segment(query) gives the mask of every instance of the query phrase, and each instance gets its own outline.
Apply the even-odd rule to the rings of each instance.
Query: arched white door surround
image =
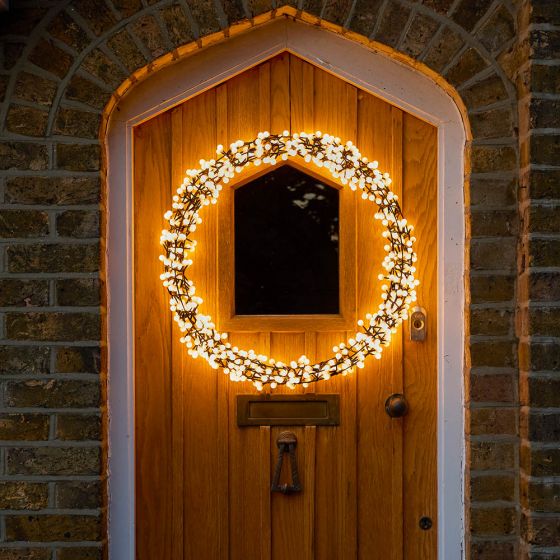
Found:
[[[426,121],[438,127],[438,271],[439,293],[438,310],[438,557],[446,560],[463,559],[464,516],[463,483],[464,456],[463,395],[464,311],[464,206],[463,199],[465,130],[460,111],[455,102],[444,89],[419,71],[378,52],[324,29],[284,18],[278,19],[194,54],[153,74],[131,89],[112,112],[109,122],[106,143],[108,159],[107,228],[108,331],[109,489],[109,552],[111,560],[134,560],[134,437],[132,232],[133,228],[132,172],[132,131],[133,127],[230,77],[283,51],[287,50]]]

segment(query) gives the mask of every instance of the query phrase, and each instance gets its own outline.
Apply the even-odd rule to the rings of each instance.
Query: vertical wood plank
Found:
[[[341,479],[341,484],[339,488],[339,499],[341,515],[339,530],[339,539],[338,544],[339,558],[347,554],[352,558],[356,558],[358,545],[357,538],[357,449],[356,445],[357,437],[356,412],[357,386],[356,388],[357,377],[355,371],[345,376],[340,376],[334,383],[339,385],[338,390],[343,403],[341,407],[341,425],[339,439],[342,453],[338,454],[338,467]],[[346,333],[348,338],[352,333]]]
[[[261,426],[261,446],[260,450],[261,464],[260,469],[261,481],[260,485],[261,499],[261,505],[260,509],[261,519],[261,532],[260,536],[261,548],[261,560],[271,560],[272,556],[272,519],[271,496],[270,490],[274,463],[271,464],[271,430],[269,426]],[[270,354],[270,332],[261,332],[259,335],[259,349],[267,355]],[[264,393],[270,393],[270,387],[266,386],[263,390]]]
[[[259,560],[267,555],[267,540],[270,544],[269,530],[270,524],[267,528],[266,510],[271,507],[268,503],[270,499],[270,463],[262,456],[266,452],[270,453],[271,444],[267,446],[263,435],[259,427],[238,428],[236,418],[236,395],[257,392],[249,383],[232,383],[228,380],[229,386],[229,421],[230,425],[229,448],[229,507],[230,511],[229,556],[230,560]],[[241,348],[258,348],[259,333],[231,333],[230,341]],[[259,529],[263,526],[263,532]]]
[[[306,331],[305,334],[305,355],[313,362],[317,361],[316,357],[317,353],[317,332],[313,331]],[[314,392],[315,384],[310,384],[310,386],[306,389],[306,393],[310,392]]]
[[[264,445],[259,428],[237,428],[235,415],[236,395],[240,393],[252,393],[257,392],[250,383],[229,384],[228,392],[229,422],[230,427],[229,442],[229,499],[230,515],[229,552],[231,560],[259,560],[267,551],[263,539],[268,537],[255,528],[259,522],[255,517],[266,510],[265,492],[270,492],[270,480],[262,475],[263,462],[260,449]],[[270,121],[270,91],[267,81],[270,71],[254,68],[228,81],[226,87],[227,96],[225,109],[219,109],[219,113],[228,123],[218,123],[218,129],[225,133],[225,137],[222,141],[226,146],[237,139],[252,140],[260,130],[262,124]],[[233,243],[233,218],[232,189],[226,187],[222,192],[226,199],[220,201],[220,235],[227,234],[229,227],[230,243]],[[242,348],[252,348],[259,352],[263,351],[261,345],[263,341],[259,333],[231,333],[230,341]],[[220,281],[233,285],[234,279],[220,275]],[[264,523],[264,516],[260,521]]]
[[[349,452],[352,457],[353,451],[343,447],[344,438],[341,432],[346,429],[353,429],[348,423],[353,421],[349,416],[353,402],[347,398],[349,388],[344,385],[351,379],[347,376],[334,378],[314,386],[315,393],[336,393],[340,394],[341,422],[339,426],[320,426],[317,430],[315,456],[315,553],[318,560],[345,558],[341,553],[345,539],[342,532],[346,526],[344,516],[347,512],[345,496],[347,483],[352,484],[351,473],[345,469],[345,454]],[[332,347],[345,339],[345,332],[330,331],[317,333],[316,347],[318,359],[332,354]],[[349,558],[355,558],[353,547],[350,547]],[[353,517],[349,512],[350,521]]]
[[[270,109],[271,99],[271,63],[267,62],[258,66],[258,87],[259,95],[258,99],[259,103],[258,113],[259,119],[259,131],[269,131],[271,126],[271,113]],[[251,138],[245,138],[248,140]]]
[[[291,111],[290,104],[290,56],[286,51],[271,60],[270,64],[271,72],[270,106],[271,110],[270,119],[270,131],[273,133],[281,133],[285,130],[290,130],[290,115]]]
[[[218,308],[216,319],[217,329],[223,330],[222,323],[225,318],[230,318],[234,313],[234,279],[231,275],[230,259],[233,252],[234,233],[233,224],[233,190],[227,185],[223,185],[217,206],[218,218],[218,229],[219,241],[217,246],[218,256],[218,276],[220,280],[220,288],[217,292]],[[228,123],[228,85],[224,84],[216,88],[216,120],[218,143],[227,148],[234,138],[229,132]]]
[[[305,501],[304,522],[304,544],[302,552],[302,560],[315,560],[315,500],[316,490],[315,485],[316,453],[316,426],[306,426],[304,432],[304,441],[305,445],[304,450],[304,462],[305,470],[303,478],[306,484],[304,500]]]
[[[359,559],[364,560],[376,557],[391,559],[399,558],[402,553],[402,531],[399,535],[402,493],[397,490],[402,477],[401,426],[388,417],[384,410],[384,401],[394,390],[394,381],[403,374],[397,352],[393,344],[383,352],[382,360],[368,359],[363,370],[358,373],[358,411],[359,433],[358,441],[359,503]],[[359,201],[357,211],[359,247],[358,252],[358,316],[363,317],[369,310],[376,309],[380,300],[381,283],[377,278],[384,257],[382,227],[373,216],[377,209],[369,202]],[[378,161],[380,170],[393,172],[393,119],[391,106],[380,99],[361,91],[358,96],[358,146],[364,156]]]
[[[171,336],[171,355],[172,371],[171,376],[172,392],[173,468],[173,558],[183,558],[184,548],[184,501],[182,497],[184,493],[184,391],[185,362],[188,358],[183,345],[179,343],[180,333],[177,323],[173,320]],[[183,106],[179,106],[171,111],[172,157],[171,161],[172,173],[172,183],[170,187],[171,197],[184,176],[183,161]]]
[[[171,161],[171,115],[167,113],[157,117],[135,129],[134,142],[134,230],[135,244],[134,248],[135,308],[134,322],[135,336],[135,434],[136,547],[138,560],[150,560],[156,556],[172,557],[173,518],[172,491],[173,486],[172,459],[172,421],[170,345],[171,323],[167,295],[159,282],[155,281],[161,272],[158,257],[161,252],[159,234],[164,226],[163,214],[170,205]]]
[[[296,451],[298,467],[303,490],[299,493],[288,495],[273,493],[271,499],[273,520],[272,533],[272,560],[284,560],[288,558],[307,558],[310,552],[307,536],[305,515],[309,489],[313,482],[307,479],[306,450],[307,445],[304,427],[278,427],[274,426],[271,430],[272,439],[271,446],[271,457],[274,464],[277,458],[278,449],[276,443],[279,434],[289,428],[296,436],[298,441]],[[305,334],[298,332],[288,332],[276,333],[272,332],[270,339],[270,353],[276,359],[288,363],[302,355],[305,351]],[[292,390],[285,387],[278,387],[274,392],[279,394],[286,393],[302,392],[302,387]],[[286,467],[285,472],[290,472]]]
[[[392,477],[392,507],[393,515],[392,530],[394,547],[392,556],[393,560],[401,560],[403,556],[403,510],[404,506],[403,481],[403,419],[391,419],[391,427],[393,447],[393,464],[397,466],[396,471]],[[399,198],[402,205],[403,197],[402,174],[402,148],[403,142],[402,119],[403,114],[401,110],[395,107],[391,107],[392,138],[391,147],[392,152],[389,172],[392,178],[392,190]],[[404,323],[394,335],[390,349],[392,376],[392,393],[404,393],[403,342],[405,329],[408,323]]]
[[[292,133],[307,132],[314,132],[314,66],[293,55],[290,55],[290,95],[291,117],[291,127],[290,129]]]
[[[260,129],[261,123],[263,118],[269,119],[266,115],[270,106],[269,98],[261,99],[260,76],[261,72],[257,66],[227,81],[227,94],[228,98],[227,109],[228,144],[238,139],[249,140],[255,138]],[[261,117],[261,107],[264,113]]]
[[[271,560],[271,499],[270,495],[271,475],[271,431],[269,426],[260,426],[260,457],[259,474],[261,478],[260,487],[260,530],[261,560]]]
[[[339,427],[319,431],[317,439],[317,488],[329,488],[331,496],[324,498],[324,506],[317,502],[317,518],[316,545],[319,558],[329,558],[334,549],[337,558],[356,558],[358,549],[357,520],[357,420],[356,416],[357,380],[355,373],[331,379],[328,384],[319,384],[316,392],[335,392],[340,394],[341,406],[341,423]],[[313,68],[313,130],[321,130],[340,137],[343,142],[357,140],[357,88],[317,68]],[[317,333],[317,350],[319,358],[332,353],[332,346],[346,340],[348,333]],[[346,197],[352,197],[352,203],[346,206],[352,208],[352,215],[341,221],[341,235],[352,235],[356,226],[354,206],[355,196],[349,189],[343,188],[340,195],[342,200]],[[341,292],[341,309],[352,309],[356,314],[355,285]],[[330,478],[324,477],[323,470],[330,465]],[[341,267],[351,266],[356,264],[342,262]]]
[[[220,478],[216,482],[218,489],[218,503],[220,514],[220,527],[219,558],[223,560],[229,560],[229,525],[230,521],[229,508],[229,437],[230,429],[229,406],[229,392],[230,382],[227,376],[220,372],[217,381],[218,449]],[[227,119],[227,87],[224,83],[216,88],[216,125],[217,143],[226,144],[228,140]],[[218,260],[217,271],[219,285],[216,291],[217,308],[216,313],[216,321],[219,327],[220,315],[222,308],[221,295],[228,283],[223,284],[223,277],[220,269],[221,255],[219,250],[220,244],[217,237],[216,255]],[[223,219],[221,208],[228,208],[228,201],[219,200],[221,204],[217,204],[218,228],[215,235],[220,235]]]
[[[417,272],[420,283],[418,290],[418,304],[427,310],[427,339],[422,343],[412,342],[406,336],[404,341],[405,391],[411,410],[404,420],[404,493],[406,500],[404,511],[405,558],[414,560],[437,559],[437,292],[437,128],[405,113],[403,123],[404,138],[403,155],[404,216],[415,226],[416,250],[418,255]],[[429,516],[433,521],[432,530],[424,531],[419,528],[418,521],[423,516]]]
[[[202,558],[219,559],[221,517],[222,513],[219,508],[220,498],[214,482],[222,476],[219,442],[218,406],[217,389],[219,372],[211,369],[204,360],[194,360],[186,354],[183,367],[184,385],[184,498],[185,508],[184,531],[184,552],[187,559]],[[190,100],[183,108],[182,136],[183,142],[183,170],[198,167],[199,159],[211,157],[217,143],[216,118],[216,90],[210,90]],[[197,246],[196,257],[189,273],[204,301],[200,309],[214,317],[216,313],[217,276],[216,269],[217,213],[216,206],[211,205],[204,208],[201,214],[203,221],[196,231]],[[176,337],[172,346],[181,345]],[[202,540],[199,535],[206,535]]]
[[[305,505],[309,499],[309,489],[313,484],[312,479],[307,479],[304,465],[307,443],[303,428],[290,428],[298,438],[297,454],[302,484],[305,488],[301,494],[290,496],[272,495],[273,519],[272,541],[273,545],[272,557],[276,559],[299,556],[306,559],[311,552],[311,547],[306,530]],[[290,97],[290,55],[285,52],[271,60],[271,131],[277,133],[290,129],[291,114]],[[270,355],[287,362],[296,359],[306,351],[304,333],[270,333]],[[277,454],[276,439],[283,428],[274,427],[272,431],[272,453]],[[291,394],[303,392],[303,387],[297,387],[294,391],[281,386],[274,392]]]
[[[217,438],[218,460],[218,477],[215,482],[215,486],[218,497],[218,521],[219,531],[218,558],[221,560],[228,560],[230,556],[229,553],[229,536],[231,517],[229,505],[229,435],[230,431],[229,390],[230,382],[228,377],[221,372],[218,372],[217,385],[217,415],[218,431]]]

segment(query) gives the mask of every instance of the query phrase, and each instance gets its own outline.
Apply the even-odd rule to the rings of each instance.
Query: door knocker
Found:
[[[289,494],[301,491],[301,485],[299,479],[295,449],[297,445],[297,436],[292,432],[286,431],[280,433],[277,439],[277,445],[279,449],[278,458],[274,473],[271,489],[272,492],[279,492],[285,494]],[[283,462],[284,454],[288,454],[290,458],[290,463],[292,484],[280,484],[280,479]]]

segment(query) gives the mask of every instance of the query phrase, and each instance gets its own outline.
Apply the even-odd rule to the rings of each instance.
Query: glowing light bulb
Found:
[[[260,392],[267,383],[272,389],[281,383],[293,389],[298,385],[328,379],[334,375],[348,375],[356,368],[363,368],[366,357],[371,354],[379,360],[383,347],[389,344],[397,326],[407,319],[409,305],[416,300],[415,287],[420,283],[415,277],[417,257],[412,248],[416,239],[411,235],[413,228],[401,214],[397,196],[390,190],[391,178],[378,170],[378,162],[363,157],[351,141],[342,144],[340,138],[318,131],[313,134],[303,132],[291,135],[286,129],[280,136],[261,131],[253,141],[245,142],[240,139],[232,143],[226,153],[223,145],[217,145],[215,158],[199,160],[199,169],[186,170],[186,175],[173,198],[172,209],[163,214],[170,227],[162,231],[160,241],[165,253],[159,257],[165,271],[159,276],[170,295],[170,309],[182,334],[180,340],[193,358],[203,357],[213,369],[222,368],[232,381],[251,381]],[[333,348],[334,356],[327,360],[314,364],[304,355],[285,364],[251,350],[241,350],[227,342],[227,333],[217,332],[210,316],[199,312],[199,306],[203,304],[186,272],[193,262],[184,252],[194,252],[197,243],[191,237],[202,220],[198,213],[199,209],[218,202],[220,190],[248,165],[274,164],[297,156],[303,158],[306,163],[327,169],[335,179],[352,190],[361,192],[361,198],[379,205],[374,217],[387,229],[383,232],[385,256],[382,263],[388,275],[379,274],[378,279],[389,283],[381,285],[382,299],[378,311],[358,321],[359,332]]]

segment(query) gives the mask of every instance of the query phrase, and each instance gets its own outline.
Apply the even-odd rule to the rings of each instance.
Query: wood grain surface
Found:
[[[163,214],[170,205],[171,195],[169,188],[171,180],[171,115],[166,113],[137,128],[134,135],[134,236],[135,242],[134,251],[135,301],[134,320],[135,342],[134,348],[135,370],[135,435],[136,539],[138,560],[150,560],[155,550],[167,557],[172,557],[173,523],[172,421],[171,316],[168,310],[168,297],[155,280],[161,275],[159,237],[164,225]]]
[[[134,138],[135,403],[137,559],[218,560],[426,560],[437,559],[437,145],[437,129],[290,53],[283,53],[187,101],[136,128]],[[416,227],[420,305],[428,311],[428,339],[422,343],[409,342],[407,322],[398,332],[380,360],[368,359],[364,370],[294,391],[340,393],[341,419],[340,426],[238,427],[236,423],[236,395],[256,392],[250,383],[233,383],[220,371],[213,370],[202,360],[192,360],[181,345],[160,280],[159,239],[164,214],[185,170],[212,156],[218,142],[227,145],[237,139],[251,140],[260,130],[297,132],[321,130],[354,142],[366,157],[378,160],[380,169],[390,171],[406,217]],[[351,336],[356,318],[378,307],[381,282],[377,279],[384,253],[380,224],[372,218],[376,209],[347,189],[340,188],[340,221],[341,317],[247,317],[234,321],[233,189],[254,177],[249,169],[222,191],[219,204],[204,209],[203,223],[196,232],[198,246],[190,273],[204,302],[203,308],[229,331],[231,343],[289,361],[304,353],[314,360],[328,358],[334,345]],[[297,458],[303,492],[287,496],[269,491],[278,452],[276,437],[287,428],[297,435]],[[383,408],[386,397],[403,391],[411,408],[405,419],[390,419]],[[417,523],[422,516],[432,517],[435,526],[423,532]]]

